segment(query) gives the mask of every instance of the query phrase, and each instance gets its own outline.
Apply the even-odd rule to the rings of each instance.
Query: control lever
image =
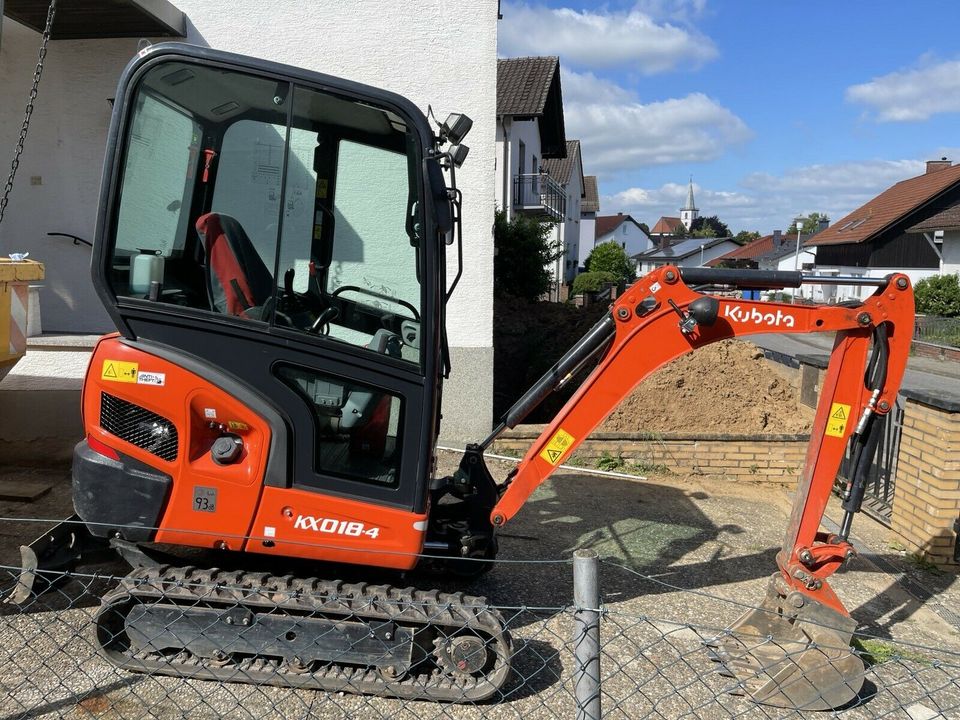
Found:
[[[682,333],[686,335],[693,333],[697,326],[697,320],[690,314],[681,309],[675,302],[673,299],[669,299],[668,302],[671,308],[677,313],[680,318],[679,327]]]

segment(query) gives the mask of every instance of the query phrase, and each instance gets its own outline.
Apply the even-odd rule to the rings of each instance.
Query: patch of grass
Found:
[[[622,456],[614,456],[605,450],[595,462],[595,468],[606,471],[620,471],[624,469],[626,465],[626,462]]]
[[[628,460],[619,455],[615,456],[607,452],[603,452],[600,457],[596,459],[594,466],[598,469],[613,472],[620,472],[637,475],[658,474],[672,474],[671,470],[663,463],[657,463],[646,460]]]
[[[914,553],[905,556],[906,560],[919,569],[935,576],[941,576],[945,573],[931,561],[919,554]]]
[[[755,475],[756,474],[757,474],[759,470],[759,466],[755,464],[751,464],[749,468],[750,473]]]
[[[496,450],[496,454],[499,454],[508,457],[515,458],[519,458],[523,457],[523,453],[519,449],[509,448],[505,448]]]
[[[909,660],[928,665],[932,662],[931,658],[915,650],[901,647],[893,643],[875,638],[854,638],[852,644],[865,663],[872,665],[878,665],[894,660]]]

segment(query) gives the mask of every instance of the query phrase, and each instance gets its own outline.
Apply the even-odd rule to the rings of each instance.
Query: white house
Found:
[[[951,274],[960,273],[960,202],[948,207],[907,230],[910,234],[921,235],[924,239],[937,253],[939,257],[941,274]]]
[[[557,261],[553,272],[554,278],[561,278],[564,285],[572,282],[578,271],[581,236],[581,214],[584,191],[584,179],[580,144],[579,140],[566,140],[566,158],[546,158],[542,164],[545,173],[551,180],[560,184],[565,193],[565,211],[557,226],[560,245],[565,252]]]
[[[629,214],[618,213],[617,215],[603,216],[596,217],[596,224],[595,239],[591,248],[605,242],[615,242],[623,248],[629,257],[649,251],[657,245],[647,234],[636,220]],[[583,259],[589,254],[589,249]]]
[[[658,267],[669,264],[681,267],[704,267],[712,260],[728,253],[739,246],[731,237],[724,238],[689,238],[681,240],[673,244],[657,247],[649,251],[632,256],[635,263],[638,275],[646,273]]]
[[[430,105],[440,118],[453,111],[465,113],[475,122],[469,138],[470,155],[457,177],[464,199],[464,275],[448,308],[448,332],[454,369],[444,396],[444,434],[450,438],[482,438],[492,424],[492,274],[494,250],[491,231],[499,183],[495,183],[495,137],[503,131],[496,119],[497,97],[496,43],[498,7],[496,0],[480,0],[468,4],[426,0],[415,4],[366,2],[359,0],[318,4],[285,2],[281,0],[141,0],[87,0],[81,3],[60,2],[19,172],[0,231],[2,253],[24,251],[46,263],[46,283],[39,294],[45,331],[95,333],[113,330],[90,283],[90,248],[46,233],[63,232],[90,239],[94,232],[101,169],[112,100],[120,73],[144,37],[152,42],[173,39],[291,64],[384,88],[408,97],[425,112]],[[47,0],[15,3],[30,10],[15,18],[8,2],[0,42],[0,167],[9,168],[38,55]],[[543,152],[531,146],[526,163],[535,167],[533,154]],[[561,118],[557,152],[564,150]]]
[[[544,159],[565,159],[567,150],[564,123],[559,61],[558,57],[525,57],[498,60],[496,86],[496,172],[495,196],[497,206],[505,211],[509,219],[517,212],[534,215],[555,222],[561,222],[565,216],[565,193],[559,183],[541,173]]]
[[[582,268],[589,253],[595,245],[597,216],[600,209],[597,176],[584,176],[584,196],[581,203],[578,267]]]

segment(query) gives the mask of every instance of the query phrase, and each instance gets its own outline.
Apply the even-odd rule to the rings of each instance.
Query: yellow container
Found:
[[[0,258],[0,380],[4,377],[7,373],[26,352],[28,293],[29,283],[44,279],[44,264],[29,260],[15,261],[5,258]]]

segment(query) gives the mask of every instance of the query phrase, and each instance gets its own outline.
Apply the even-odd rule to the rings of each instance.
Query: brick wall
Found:
[[[668,434],[656,435],[629,433],[595,433],[580,445],[574,456],[574,461],[593,466],[594,462],[605,454],[638,464],[640,471],[647,467],[649,472],[665,469],[678,474],[704,474],[757,482],[795,483],[805,461],[808,435],[700,435]],[[494,443],[493,453],[524,454],[545,426],[527,425],[508,431]]]
[[[911,351],[914,355],[933,358],[946,361],[960,361],[960,349],[948,346],[914,340],[911,345]]]
[[[960,412],[943,409],[907,396],[898,463],[891,529],[910,550],[943,568],[958,569],[958,564],[954,558],[957,539],[954,524],[960,517]]]

